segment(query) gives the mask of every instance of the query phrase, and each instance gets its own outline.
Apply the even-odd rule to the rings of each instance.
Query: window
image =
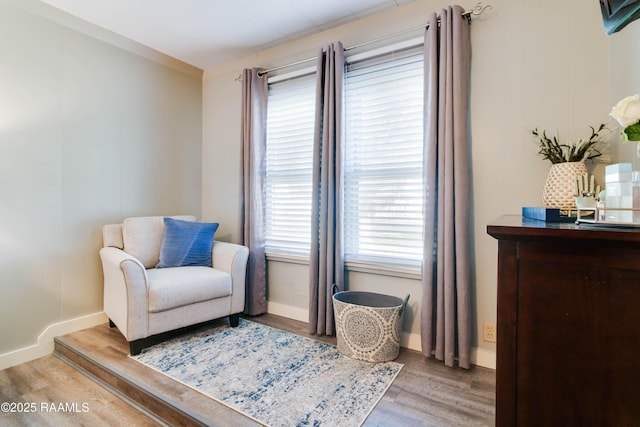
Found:
[[[414,268],[419,267],[423,250],[422,234],[423,222],[422,206],[423,202],[422,184],[423,110],[423,56],[421,47],[349,63],[345,75],[345,159],[344,163],[345,237],[345,254],[347,261],[362,263],[372,263]]]
[[[272,254],[277,253],[298,254],[308,256],[310,244],[312,165],[314,133],[315,99],[315,73],[269,84],[267,123],[266,166],[265,186],[266,192],[265,227],[266,251]]]
[[[423,56],[421,48],[396,48],[374,53],[354,55],[348,61],[345,72],[344,111],[344,154],[345,254],[349,269],[374,264],[385,268],[419,270],[422,257],[422,216],[423,78]],[[308,256],[310,243],[312,164],[314,132],[316,75],[312,73],[282,81],[270,81],[269,88],[267,126],[266,204],[265,231],[267,254]]]

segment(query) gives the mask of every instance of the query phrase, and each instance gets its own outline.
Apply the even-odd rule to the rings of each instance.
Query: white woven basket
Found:
[[[369,362],[383,362],[393,360],[398,357],[402,330],[403,317],[409,295],[403,300],[397,297],[369,292],[355,291],[343,291],[333,295],[334,316],[336,321],[337,346],[340,353],[349,357]]]
[[[584,162],[567,162],[565,163],[558,163],[552,165],[547,177],[543,193],[543,200],[546,207],[557,208],[564,210],[575,209],[574,191],[576,178],[585,174],[587,170]]]

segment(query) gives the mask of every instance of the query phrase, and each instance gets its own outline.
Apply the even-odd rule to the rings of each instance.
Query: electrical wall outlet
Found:
[[[483,340],[487,342],[491,342],[496,343],[497,339],[497,330],[496,323],[488,322],[483,322]]]

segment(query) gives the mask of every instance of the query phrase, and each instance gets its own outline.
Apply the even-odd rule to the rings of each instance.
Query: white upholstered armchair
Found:
[[[169,260],[174,246],[180,246],[179,238],[176,244],[175,229],[173,224],[186,225],[191,228],[199,225],[192,216],[176,216],[169,219],[162,217],[146,217],[128,218],[121,224],[104,225],[103,230],[103,247],[100,251],[104,275],[104,311],[109,317],[111,327],[116,326],[130,344],[131,354],[137,354],[144,348],[165,338],[166,332],[211,320],[228,316],[231,326],[237,326],[245,302],[245,280],[248,249],[244,246],[212,240],[217,224],[212,233],[209,228],[210,243],[206,254],[206,245],[200,248],[205,255],[210,254],[209,266],[193,260],[193,256],[178,256],[178,260]],[[198,243],[188,242],[183,245],[189,251],[198,250]],[[165,224],[169,224],[166,231],[174,234],[165,236]]]

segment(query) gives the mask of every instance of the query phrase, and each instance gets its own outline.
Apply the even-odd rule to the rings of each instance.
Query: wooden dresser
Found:
[[[640,228],[611,228],[585,224],[553,223],[524,219],[519,216],[504,216],[487,226],[487,232],[498,240],[497,345],[496,425],[500,427],[526,426],[640,426]]]

